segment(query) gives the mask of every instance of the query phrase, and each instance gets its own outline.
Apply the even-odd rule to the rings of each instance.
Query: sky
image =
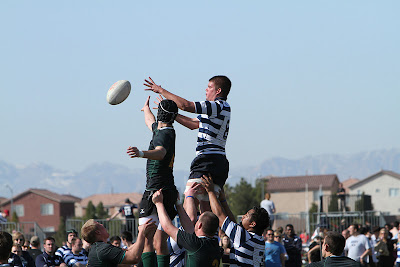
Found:
[[[145,168],[145,159],[129,159],[126,153],[127,146],[136,146],[143,150],[148,149],[151,133],[145,125],[141,108],[149,94],[154,101],[156,94],[144,91],[143,80],[149,76],[168,90],[190,101],[204,100],[208,79],[215,75],[226,75],[232,80],[232,88],[228,98],[232,114],[226,150],[231,167],[256,165],[272,157],[300,158],[305,156],[336,153],[349,154],[378,149],[400,148],[400,38],[399,1],[127,1],[0,1],[1,54],[0,75],[0,119],[1,123],[0,160],[17,165],[26,165],[36,162],[46,163],[62,170],[77,172],[94,163],[109,162],[120,164],[133,168]],[[175,169],[188,170],[195,155],[197,130],[191,131],[177,124]],[[113,107],[106,102],[106,95],[110,85],[119,80],[129,80],[132,85],[131,95],[122,103]]]

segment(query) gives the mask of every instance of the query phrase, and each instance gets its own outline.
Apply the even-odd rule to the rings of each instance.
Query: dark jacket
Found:
[[[328,257],[322,261],[316,262],[311,263],[306,266],[309,267],[327,267],[331,266],[344,267],[359,267],[361,266],[359,262],[353,260],[353,259],[343,256],[331,256],[333,257]]]
[[[285,267],[301,267],[302,265],[301,255],[302,247],[302,242],[300,238],[296,235],[295,234],[292,238],[286,235],[284,235],[283,239],[283,243],[289,258],[285,263]]]

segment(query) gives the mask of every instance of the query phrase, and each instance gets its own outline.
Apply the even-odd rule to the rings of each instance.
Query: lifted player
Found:
[[[141,151],[136,147],[129,147],[127,152],[131,158],[140,157],[148,159],[146,168],[147,176],[146,188],[139,206],[139,225],[143,224],[150,218],[158,224],[157,210],[152,201],[152,194],[157,190],[162,189],[164,197],[164,204],[170,218],[174,219],[176,213],[174,205],[178,196],[178,192],[174,184],[173,169],[175,150],[175,131],[172,125],[179,109],[173,100],[162,100],[158,106],[157,122],[149,107],[150,95],[142,109],[144,113],[145,122],[149,129],[153,132],[153,136],[149,146],[148,151]],[[146,238],[142,258],[144,266],[154,266],[156,259],[159,266],[169,266],[169,253],[167,245],[167,241],[168,235],[161,230],[160,223],[154,237],[154,244],[152,238]],[[156,258],[155,249],[158,253]]]
[[[231,87],[231,82],[227,76],[214,76],[209,81],[206,91],[206,101],[192,102],[173,94],[155,83],[150,77],[144,85],[149,88],[144,90],[150,90],[163,96],[167,99],[173,100],[181,110],[193,113],[201,114],[196,118],[191,118],[178,114],[176,121],[189,129],[199,129],[196,151],[196,156],[191,165],[189,179],[186,188],[187,190],[193,182],[202,183],[201,177],[204,175],[211,175],[215,184],[215,190],[219,191],[224,185],[228,176],[229,168],[229,163],[226,157],[225,150],[225,146],[229,130],[230,115],[231,111],[229,105],[226,101]],[[203,194],[199,194],[196,198],[200,201],[202,212],[210,209],[208,199],[208,195],[204,192]],[[186,210],[191,220],[194,222],[197,216],[196,212],[190,212]]]

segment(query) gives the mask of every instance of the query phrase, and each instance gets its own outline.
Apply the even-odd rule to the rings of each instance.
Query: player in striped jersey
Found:
[[[243,216],[240,224],[236,223],[228,205],[227,204],[223,191],[221,192],[219,201],[214,190],[214,185],[210,177],[206,176],[203,176],[203,184],[208,194],[210,201],[212,212],[218,217],[221,230],[229,237],[233,244],[230,254],[230,266],[244,266],[248,267],[253,266],[260,267],[264,267],[264,254],[265,244],[262,235],[263,231],[269,226],[269,217],[268,213],[264,208],[256,207],[252,208]]]
[[[219,191],[224,185],[228,176],[229,168],[229,163],[226,157],[225,146],[229,131],[230,116],[231,112],[230,105],[226,102],[231,86],[231,82],[227,76],[214,76],[209,81],[206,91],[206,101],[192,102],[178,96],[170,92],[158,85],[150,78],[143,84],[149,88],[144,90],[150,90],[174,101],[180,110],[200,114],[195,118],[191,118],[178,114],[176,121],[189,129],[199,129],[197,140],[196,156],[191,165],[191,170],[186,189],[188,189],[193,182],[201,183],[201,176],[211,174],[216,185],[215,189]],[[210,210],[207,193],[203,192],[197,196],[203,211]],[[191,213],[187,211],[190,218],[193,222],[196,220],[197,212]]]
[[[81,239],[77,237],[73,237],[71,241],[71,246],[72,244],[71,250],[66,253],[64,260],[68,267],[82,267],[87,265],[88,259],[87,255],[84,254],[82,250],[83,244]]]

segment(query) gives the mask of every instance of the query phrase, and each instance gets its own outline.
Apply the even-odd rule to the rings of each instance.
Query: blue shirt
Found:
[[[284,246],[280,243],[276,241],[272,242],[274,243],[265,242],[265,266],[278,267],[282,267],[281,262],[280,255],[286,253]]]

